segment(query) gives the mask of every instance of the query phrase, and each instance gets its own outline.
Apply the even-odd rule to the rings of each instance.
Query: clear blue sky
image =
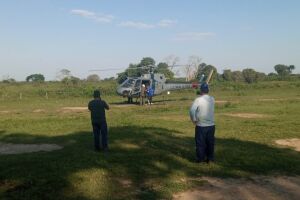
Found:
[[[158,63],[171,54],[181,57],[179,63],[185,64],[189,56],[194,55],[199,56],[205,63],[215,65],[220,73],[227,68],[234,70],[250,67],[256,70],[268,73],[274,71],[273,67],[277,64],[294,64],[296,68],[295,72],[300,73],[300,1],[295,0],[190,0],[67,0],[0,0],[0,79],[7,75],[18,80],[23,80],[32,73],[41,73],[45,75],[47,80],[53,80],[57,71],[63,68],[69,69],[73,75],[84,78],[90,73],[88,69],[117,67],[126,68],[129,63],[137,63],[144,57],[153,57]],[[114,76],[117,72],[112,70],[111,72],[99,72],[100,77]]]

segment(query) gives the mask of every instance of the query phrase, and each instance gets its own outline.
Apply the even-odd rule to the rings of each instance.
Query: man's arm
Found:
[[[88,108],[91,112],[91,102],[89,102],[88,104]]]
[[[104,108],[107,110],[109,110],[109,105],[104,101],[103,100],[104,104]]]
[[[197,123],[197,118],[196,113],[197,115],[198,104],[196,100],[195,100],[192,105],[190,109],[190,117],[191,121],[195,124]]]

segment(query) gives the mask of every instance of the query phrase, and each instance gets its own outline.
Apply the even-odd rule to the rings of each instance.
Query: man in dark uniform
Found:
[[[94,93],[94,100],[90,101],[88,105],[88,109],[90,110],[91,114],[91,120],[93,129],[95,150],[98,151],[101,149],[100,146],[100,135],[101,133],[102,148],[104,151],[108,151],[107,126],[105,114],[105,110],[109,110],[109,107],[107,103],[101,99],[99,90],[95,90]]]

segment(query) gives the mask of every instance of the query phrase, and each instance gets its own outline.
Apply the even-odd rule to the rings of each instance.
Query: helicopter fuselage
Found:
[[[133,98],[138,98],[140,95],[141,87],[143,83],[146,87],[151,87],[154,91],[154,95],[158,95],[166,91],[175,90],[185,89],[188,88],[197,87],[198,84],[184,83],[166,83],[166,79],[164,75],[165,74],[146,74],[140,77],[128,77],[123,83],[118,86],[117,90],[117,94],[124,97]]]

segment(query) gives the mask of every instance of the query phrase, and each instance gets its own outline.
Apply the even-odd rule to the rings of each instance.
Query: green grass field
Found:
[[[169,95],[155,97],[153,106],[142,107],[135,105],[127,106],[122,104],[123,98],[112,95],[103,97],[111,106],[111,110],[107,112],[107,118],[109,129],[109,143],[110,151],[106,154],[93,151],[93,141],[90,120],[88,112],[63,112],[62,107],[80,107],[88,105],[89,97],[61,97],[45,99],[44,96],[24,95],[21,101],[18,97],[18,88],[13,88],[15,97],[3,96],[0,102],[0,143],[48,143],[62,145],[63,149],[50,152],[41,152],[13,155],[0,155],[0,199],[81,199],[85,200],[102,199],[171,199],[174,193],[186,190],[204,184],[196,179],[203,176],[220,177],[249,178],[255,175],[288,175],[292,176],[300,175],[300,153],[290,148],[281,148],[274,144],[275,139],[300,138],[300,82],[268,82],[249,86],[245,85],[216,85],[212,87],[211,93],[217,101],[215,108],[216,130],[216,163],[207,165],[200,165],[195,163],[194,127],[189,120],[188,110],[195,96],[195,91],[189,90],[174,92]],[[262,114],[261,118],[242,118],[225,114],[245,113]],[[0,86],[8,93],[11,88],[4,86]],[[41,112],[33,112],[39,108]]]

